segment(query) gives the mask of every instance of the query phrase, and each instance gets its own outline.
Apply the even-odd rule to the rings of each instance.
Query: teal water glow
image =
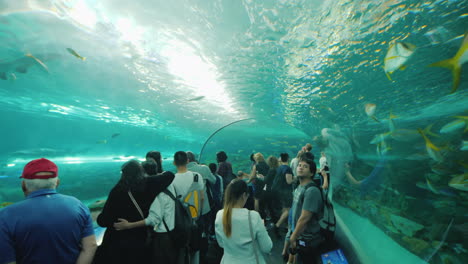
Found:
[[[312,142],[317,158],[321,149],[326,151],[331,163],[335,202],[372,222],[381,232],[372,232],[367,239],[378,241],[383,233],[417,258],[434,263],[468,263],[468,197],[466,184],[448,184],[457,176],[467,174],[468,154],[460,149],[467,136],[463,129],[440,134],[441,128],[459,116],[468,116],[468,65],[462,66],[460,87],[451,95],[452,75],[447,69],[427,67],[431,63],[450,58],[458,51],[468,27],[468,2],[464,0],[386,0],[296,0],[213,0],[134,1],[114,0],[0,0],[0,122],[1,126],[0,157],[0,203],[22,200],[19,176],[26,161],[43,156],[56,161],[60,167],[61,182],[60,191],[88,201],[105,196],[118,179],[121,163],[133,157],[141,159],[148,150],[161,150],[165,169],[173,169],[171,157],[177,150],[190,150],[198,153],[209,136],[221,127],[238,120],[251,118],[256,121],[239,123],[222,130],[207,143],[202,162],[213,162],[216,151],[225,149],[236,170],[248,170],[250,153],[260,151],[267,156],[287,152],[293,157],[306,142]],[[385,134],[384,140],[389,149],[388,161],[381,186],[364,195],[349,185],[344,176],[344,162],[352,161],[352,174],[359,180],[369,175],[379,158],[383,145],[369,144],[377,134]],[[384,59],[390,44],[396,42],[413,43],[417,48],[406,64],[407,68],[393,73],[391,82],[384,73]],[[431,125],[437,136],[427,136],[440,149],[439,162],[430,157],[423,138],[416,131]],[[365,104],[375,104],[378,123],[365,114]],[[314,137],[330,132],[329,145],[322,147]],[[87,60],[82,60],[69,53],[66,48],[71,48]],[[442,242],[443,235],[453,218],[453,224]],[[360,234],[354,221],[350,231]],[[387,135],[393,125],[397,130]],[[389,120],[390,113],[398,117]]]

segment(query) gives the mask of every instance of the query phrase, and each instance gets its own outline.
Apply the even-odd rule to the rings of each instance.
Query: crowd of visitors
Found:
[[[273,248],[268,231],[279,238],[285,238],[283,257],[287,263],[316,263],[324,240],[320,232],[319,220],[323,209],[323,190],[327,189],[330,175],[324,154],[320,160],[320,169],[315,164],[311,145],[307,144],[299,150],[297,156],[291,162],[287,153],[265,158],[262,153],[253,153],[251,167],[235,174],[225,152],[221,151],[216,154],[217,164],[212,163],[208,166],[198,163],[195,154],[189,151],[179,151],[174,154],[173,162],[176,169],[175,173],[163,170],[161,153],[157,151],[148,151],[145,162],[131,160],[122,165],[120,179],[110,192],[101,213],[97,218],[97,224],[106,229],[101,246],[97,247],[89,209],[75,198],[57,193],[56,188],[59,183],[57,166],[51,161],[43,158],[31,161],[24,168],[22,176],[22,189],[26,197],[24,201],[9,206],[0,212],[0,264],[23,263],[185,263],[204,263],[209,243],[214,242],[224,250],[221,263],[266,263],[265,255]],[[318,188],[309,188],[312,184]]]

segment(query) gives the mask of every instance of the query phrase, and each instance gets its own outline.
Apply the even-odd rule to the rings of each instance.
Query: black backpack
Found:
[[[178,198],[175,197],[171,192],[167,190],[162,191],[169,196],[173,200],[175,204],[175,212],[174,216],[175,220],[174,225],[174,229],[169,232],[169,229],[165,221],[163,220],[164,225],[166,229],[170,234],[170,236],[173,241],[176,248],[186,248],[189,244],[191,234],[192,222],[192,218],[190,212],[189,205],[184,203]]]
[[[304,193],[302,193],[300,199],[303,203],[305,191],[309,188],[312,187],[319,189],[321,195],[323,206],[323,214],[322,218],[318,219],[320,227],[320,232],[325,240],[325,242],[330,242],[334,240],[334,235],[336,227],[336,220],[334,212],[333,203],[329,200],[328,195],[324,196],[322,188],[317,185],[313,182],[307,184]]]
[[[199,214],[197,206],[193,206],[187,202],[190,198],[190,194],[197,189],[195,186],[199,179],[199,175],[195,173],[194,174],[193,182],[185,198],[180,195],[176,197],[167,189],[163,191],[166,194],[175,202],[175,212],[174,216],[175,220],[173,230],[169,232],[176,248],[189,248],[194,251],[198,250],[200,247],[200,240],[202,236],[202,231],[200,225],[197,223]],[[166,230],[169,230],[165,221],[163,220]],[[187,201],[182,200],[187,198]]]

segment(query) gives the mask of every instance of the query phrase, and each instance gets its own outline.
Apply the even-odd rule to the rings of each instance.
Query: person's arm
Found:
[[[285,174],[287,184],[291,184],[293,181],[293,175],[288,173],[289,174]]]
[[[119,218],[117,223],[116,221],[113,226],[114,226],[115,229],[120,231],[121,230],[132,229],[146,226],[146,219],[135,222],[129,222],[125,219]]]
[[[251,171],[249,175],[250,180],[251,180],[256,177],[256,167],[255,163],[252,167]]]
[[[254,227],[254,231],[256,235],[257,240],[260,251],[264,253],[268,253],[271,251],[273,244],[271,238],[270,238],[263,222],[263,221],[258,213],[254,211],[250,211],[252,222],[255,223]]]
[[[306,210],[302,210],[301,214],[296,225],[295,229],[290,238],[290,242],[292,247],[295,248],[297,240],[304,231],[307,226],[307,224],[310,220],[312,218],[313,214],[312,212]]]
[[[256,212],[260,212],[259,200],[258,199],[254,199],[254,209]]]
[[[322,188],[324,189],[328,189],[329,185],[329,183],[328,174],[323,170],[322,169],[321,174],[323,178],[323,183]]]
[[[155,231],[157,226],[162,222],[163,217],[163,213],[162,202],[161,203],[162,197],[160,197],[164,194],[160,193],[155,199],[151,205],[150,208],[148,216],[145,220],[145,225],[150,226],[154,226],[155,228],[154,227]]]
[[[9,225],[6,224],[9,219],[8,215],[5,210],[2,215],[0,210],[0,253],[0,263],[11,264],[15,263],[16,264],[16,256],[15,243],[11,236],[11,233],[9,229]]]
[[[323,200],[321,192],[318,188],[312,187],[306,189],[303,195],[303,204],[301,209],[301,214],[295,226],[295,229],[290,238],[292,248],[297,247],[296,243],[297,239],[301,236],[304,231],[313,215],[323,209],[323,204],[322,200]]]
[[[175,175],[171,172],[170,171],[166,171],[162,173],[155,176],[149,176],[147,179],[148,187],[150,191],[156,195],[163,191],[171,184],[174,179]]]
[[[93,260],[95,252],[97,248],[96,238],[95,235],[91,235],[86,237],[82,238],[81,243],[82,248],[78,258],[76,262],[76,264],[91,264]]]
[[[350,164],[346,164],[345,167],[346,167],[346,171],[345,174],[349,182],[355,185],[359,185],[361,183],[355,179],[350,172],[349,165]]]

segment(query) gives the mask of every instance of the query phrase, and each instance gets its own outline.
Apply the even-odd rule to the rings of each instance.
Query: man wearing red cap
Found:
[[[26,197],[25,200],[7,207],[0,211],[0,264],[25,263],[72,264],[91,263],[97,246],[89,209],[76,198],[56,193],[56,188],[59,184],[58,173],[58,168],[52,161],[42,158],[29,162],[24,168],[22,175],[22,189]]]

